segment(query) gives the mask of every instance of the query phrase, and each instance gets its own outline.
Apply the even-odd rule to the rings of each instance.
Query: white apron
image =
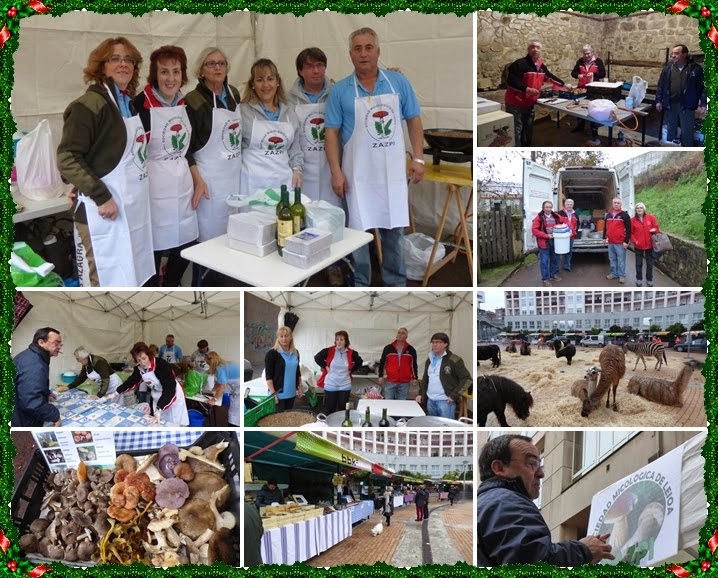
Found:
[[[147,148],[145,133],[139,115],[123,119],[127,134],[126,147],[117,166],[101,180],[109,190],[118,208],[118,215],[114,220],[100,217],[96,203],[82,192],[78,193],[78,201],[84,204],[100,286],[135,287],[143,285],[155,272],[150,214],[149,189],[146,164]],[[89,268],[85,267],[81,269],[80,280],[81,286],[90,286]],[[117,105],[111,90],[104,85],[111,99]],[[80,242],[79,247],[81,254],[78,259],[84,258],[84,248]],[[75,232],[76,241],[80,236]]]
[[[341,198],[334,193],[331,184],[331,173],[325,152],[324,125],[326,103],[321,103],[315,104],[297,104],[295,108],[301,130],[301,143],[304,159],[302,178],[302,192],[314,201],[323,200],[342,208]]]
[[[242,165],[241,134],[241,116],[239,108],[233,111],[216,107],[216,95],[214,95],[215,106],[213,110],[212,129],[209,140],[203,148],[195,152],[194,158],[200,173],[207,186],[210,198],[202,197],[196,210],[199,230],[199,241],[202,242],[227,233],[229,215],[235,211],[225,202],[228,196],[239,194],[240,172]]]
[[[195,240],[198,236],[197,214],[191,205],[194,190],[192,178],[185,156],[188,149],[191,136],[191,127],[184,105],[170,107],[151,107],[150,112],[151,131],[148,146],[148,167],[153,245],[155,251],[174,248]],[[148,94],[147,101],[151,102]]]
[[[408,192],[404,139],[402,130],[399,98],[385,74],[380,69],[380,73],[389,83],[393,94],[360,97],[355,74],[354,83],[356,97],[354,103],[355,123],[354,130],[344,148],[342,169],[347,181],[348,227],[360,231],[376,228],[392,229],[409,225]]]
[[[104,395],[107,395],[113,393],[117,390],[118,386],[121,385],[122,381],[116,373],[110,375],[108,388]],[[87,378],[93,381],[98,384],[100,384],[102,379],[100,375],[94,368],[92,372],[87,373]]]
[[[228,411],[228,422],[236,426],[240,426],[240,417],[243,413],[244,397],[241,391],[241,380],[237,379],[238,380],[229,379],[226,387],[230,395],[230,403]]]
[[[180,384],[176,380],[176,389],[175,396],[165,409],[161,410],[161,418],[167,426],[187,426],[189,421],[185,398],[183,390]],[[154,371],[153,369],[142,374],[142,381],[146,384],[147,388],[150,392],[152,406],[155,416],[157,411],[157,403],[162,394],[162,386]]]
[[[249,196],[257,191],[272,188],[279,192],[281,185],[286,185],[291,191],[292,179],[292,169],[289,162],[288,149],[295,136],[293,124],[286,122],[263,120],[254,119],[249,147],[243,151],[240,194],[244,196]]]

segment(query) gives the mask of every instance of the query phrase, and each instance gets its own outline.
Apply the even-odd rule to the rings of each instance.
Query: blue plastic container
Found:
[[[204,415],[200,412],[196,410],[188,410],[189,426],[194,427],[201,427],[205,425],[205,420]]]
[[[224,405],[229,406],[231,402],[231,396],[230,392],[225,392],[223,395],[222,401],[222,405]]]

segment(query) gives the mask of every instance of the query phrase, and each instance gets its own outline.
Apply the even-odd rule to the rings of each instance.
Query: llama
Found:
[[[600,377],[596,388],[586,401],[581,413],[582,417],[587,417],[593,409],[597,407],[604,394],[608,392],[606,407],[610,407],[611,388],[613,391],[613,411],[618,411],[618,407],[616,401],[616,390],[621,379],[625,373],[625,354],[620,347],[613,345],[607,345],[602,350],[599,356],[599,363],[601,367]]]
[[[623,344],[623,349],[624,353],[628,351],[634,352],[637,356],[636,362],[634,366],[634,372],[636,370],[639,360],[644,363],[644,371],[648,370],[644,356],[649,357],[655,357],[657,361],[654,370],[660,370],[663,363],[668,364],[665,352],[665,348],[662,343],[642,342],[627,342]]]
[[[687,386],[693,372],[698,365],[697,360],[691,359],[684,361],[683,367],[677,376],[673,381],[665,379],[656,378],[648,376],[634,376],[629,380],[628,387],[629,393],[641,396],[648,400],[664,405],[682,407],[683,405],[683,394]]]
[[[531,348],[529,343],[525,341],[523,341],[520,348],[520,355],[526,356],[531,355]]]
[[[505,352],[513,353],[517,353],[516,345],[512,342],[508,344],[505,349]]]
[[[588,406],[590,397],[596,389],[598,380],[599,379],[600,369],[594,366],[588,369],[583,379],[574,381],[571,387],[571,392],[572,396],[577,397],[582,401],[582,414],[585,410],[587,415],[591,412]]]
[[[567,360],[567,364],[570,366],[572,362],[572,358],[576,355],[576,347],[567,342],[564,342],[560,340],[554,340],[553,345],[555,352],[556,358],[565,357]]]

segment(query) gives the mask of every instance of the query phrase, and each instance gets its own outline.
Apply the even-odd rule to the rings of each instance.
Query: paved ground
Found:
[[[415,521],[416,510],[413,504],[396,509],[391,519],[391,525],[386,527],[385,518],[377,512],[368,519],[355,526],[351,537],[336,545],[329,550],[306,562],[313,567],[335,566],[345,564],[357,564],[370,565],[381,561],[396,567],[418,566],[424,564],[453,564],[460,561],[473,562],[473,500],[466,498],[450,506],[448,500],[430,503],[430,519],[421,523]],[[380,521],[385,523],[383,533],[376,537],[371,535],[371,529]]]

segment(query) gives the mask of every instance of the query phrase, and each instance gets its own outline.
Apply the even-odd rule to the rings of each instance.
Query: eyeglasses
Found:
[[[302,69],[313,70],[321,70],[326,69],[326,64],[325,64],[321,62],[317,62],[313,64],[311,64],[307,63],[303,64]]]
[[[540,459],[534,458],[530,458],[523,461],[524,465],[531,469],[533,473],[538,470],[543,468],[543,465]],[[513,461],[522,461],[520,460],[510,460]]]
[[[204,66],[211,68],[224,68],[228,65],[226,61],[205,61]]]
[[[114,64],[126,63],[133,66],[137,63],[132,57],[127,56],[113,55],[106,62]]]

